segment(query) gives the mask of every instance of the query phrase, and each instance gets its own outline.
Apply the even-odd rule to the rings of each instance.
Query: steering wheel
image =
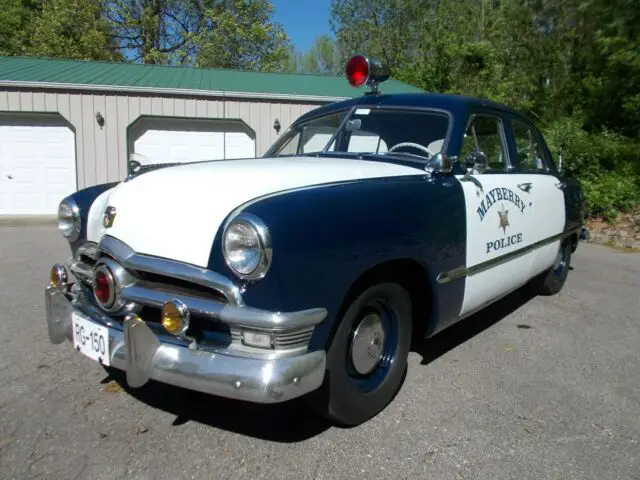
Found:
[[[403,143],[399,143],[388,149],[389,152],[392,152],[399,148],[404,147],[412,147],[422,151],[426,153],[427,154],[427,158],[431,158],[432,156],[431,152],[425,147],[422,145],[416,143],[410,142],[401,142]]]

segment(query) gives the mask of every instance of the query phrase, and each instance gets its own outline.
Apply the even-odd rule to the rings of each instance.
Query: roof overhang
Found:
[[[332,97],[296,94],[287,94],[207,90],[198,90],[192,89],[125,86],[68,83],[37,82],[0,80],[0,87],[35,89],[96,91],[120,93],[139,93],[147,95],[190,96],[225,98],[233,98],[306,102],[327,103],[344,100],[351,97]]]

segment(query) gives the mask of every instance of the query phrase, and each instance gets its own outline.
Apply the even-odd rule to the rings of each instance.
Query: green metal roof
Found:
[[[183,90],[185,94],[195,91],[205,94],[219,92],[265,96],[327,97],[353,97],[362,95],[365,90],[351,87],[344,76],[312,75],[305,74],[252,72],[235,70],[156,65],[74,60],[65,60],[31,57],[0,57],[0,84],[42,84],[42,86],[73,87],[83,86],[84,88],[148,90],[170,90],[179,93]],[[420,89],[396,80],[390,79],[379,87],[383,93],[401,93],[422,92]]]

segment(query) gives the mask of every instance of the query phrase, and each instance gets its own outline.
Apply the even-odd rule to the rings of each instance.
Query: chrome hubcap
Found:
[[[351,357],[354,369],[361,375],[366,375],[373,371],[379,363],[381,359],[384,346],[385,335],[380,316],[374,312],[364,317],[354,332],[351,347]]]

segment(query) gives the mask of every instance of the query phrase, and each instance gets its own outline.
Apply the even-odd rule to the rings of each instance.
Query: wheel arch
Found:
[[[428,270],[417,260],[410,258],[397,258],[399,259],[388,260],[378,264],[361,273],[351,285],[343,298],[336,318],[337,323],[356,296],[369,286],[387,281],[394,281],[406,289],[411,300],[412,322],[413,329],[412,334],[412,339],[422,339],[427,333],[434,309],[434,294]],[[334,335],[330,336],[329,343]],[[338,327],[336,322],[334,330]]]

